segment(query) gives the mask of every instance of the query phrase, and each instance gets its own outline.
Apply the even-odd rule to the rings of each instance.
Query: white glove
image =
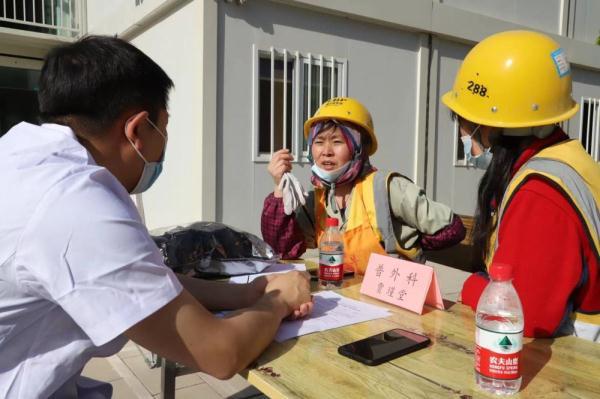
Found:
[[[287,171],[283,175],[279,184],[278,188],[282,193],[285,214],[290,215],[301,205],[305,205],[308,194],[304,189],[296,177]]]

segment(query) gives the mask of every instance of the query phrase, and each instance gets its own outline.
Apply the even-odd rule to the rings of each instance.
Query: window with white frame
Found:
[[[586,98],[582,97],[580,107],[580,132],[579,136],[583,146],[596,162],[600,161],[600,110],[600,99],[594,98]]]
[[[83,26],[86,18],[84,0],[2,0],[0,3],[0,28],[4,27],[68,37],[78,37],[85,33]]]
[[[281,49],[260,50],[253,47],[254,61],[253,111],[253,161],[269,161],[272,153],[282,148],[288,148],[293,154],[296,161],[306,161],[307,147],[303,132],[303,124],[318,108],[323,102],[333,97],[346,95],[346,78],[347,60],[320,55],[308,54]]]

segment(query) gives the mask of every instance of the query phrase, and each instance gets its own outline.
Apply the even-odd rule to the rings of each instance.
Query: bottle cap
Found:
[[[513,275],[513,268],[511,264],[501,263],[497,262],[492,264],[489,271],[490,276],[492,280],[499,281],[506,281],[512,279]]]
[[[332,218],[328,217],[327,219],[326,217],[326,227],[337,227],[339,224],[339,222],[337,218]]]

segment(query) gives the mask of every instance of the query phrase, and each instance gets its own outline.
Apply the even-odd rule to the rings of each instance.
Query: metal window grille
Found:
[[[85,0],[2,0],[0,7],[0,27],[5,27],[69,37],[80,37],[84,32],[83,26],[85,21]]]
[[[580,131],[579,136],[583,146],[596,162],[600,162],[600,99],[594,98],[586,98],[582,97],[580,107]]]
[[[253,76],[253,161],[269,161],[272,153],[282,148],[288,148],[292,153],[296,161],[306,161],[307,153],[303,130],[303,122],[313,114],[322,103],[333,96],[346,96],[346,80],[347,60],[320,55],[306,54],[285,49],[277,49],[272,47],[268,50],[258,50],[254,45],[253,50],[254,63]]]

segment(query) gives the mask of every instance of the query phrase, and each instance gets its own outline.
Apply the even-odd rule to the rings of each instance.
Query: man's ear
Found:
[[[149,115],[147,111],[141,111],[130,116],[125,123],[124,129],[126,138],[139,150],[142,151],[142,143],[140,139],[140,129],[141,125]]]

